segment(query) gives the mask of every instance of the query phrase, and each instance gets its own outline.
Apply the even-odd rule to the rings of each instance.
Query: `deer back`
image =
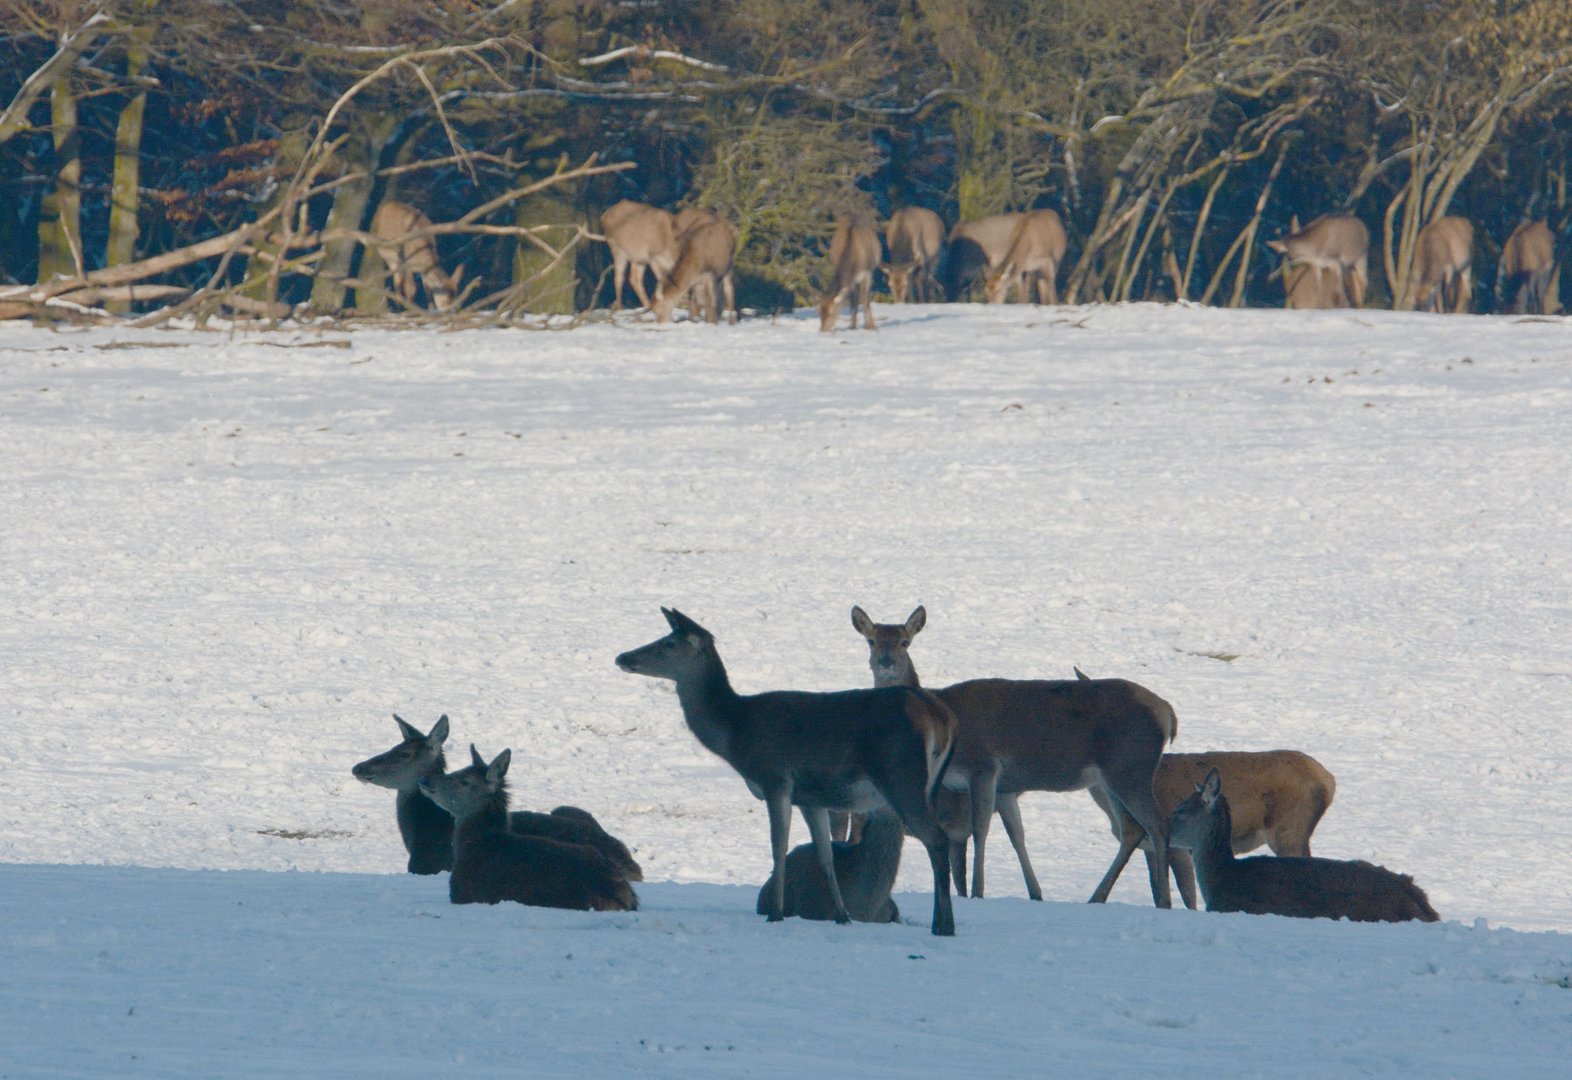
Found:
[[[1505,277],[1531,275],[1549,268],[1554,260],[1554,236],[1546,223],[1542,221],[1520,223],[1503,245],[1499,266],[1499,273]]]
[[[1336,788],[1334,776],[1314,758],[1296,750],[1166,753],[1160,762],[1152,784],[1161,811],[1167,817],[1202,784],[1211,769],[1219,773],[1222,794],[1229,800],[1231,823],[1231,848],[1237,855],[1267,845],[1278,855],[1309,855],[1309,838],[1334,798]]]
[[[1421,292],[1435,288],[1458,274],[1471,263],[1474,234],[1474,225],[1463,217],[1445,216],[1431,221],[1418,234],[1416,256],[1417,260],[1416,275]]]
[[[619,877],[608,860],[592,847],[511,833],[503,822],[489,815],[473,815],[457,827],[454,840],[455,854],[449,896],[453,903],[494,903],[512,901],[532,906],[601,911],[637,910],[637,899],[627,881]]]
[[[929,265],[938,259],[944,242],[944,229],[942,219],[932,210],[921,207],[905,207],[895,211],[886,227],[886,237],[892,266]]]
[[[1347,215],[1323,215],[1302,228],[1279,239],[1267,242],[1269,247],[1294,261],[1309,262],[1324,266],[1347,267],[1366,257],[1369,249],[1369,231],[1360,219]]]
[[[632,262],[656,266],[658,275],[667,273],[675,262],[678,245],[674,216],[665,210],[635,201],[622,200],[606,210],[601,217],[602,231],[614,253],[619,253]]]

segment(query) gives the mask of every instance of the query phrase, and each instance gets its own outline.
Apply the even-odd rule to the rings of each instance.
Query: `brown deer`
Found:
[[[930,209],[919,207],[906,207],[895,211],[887,225],[885,235],[889,251],[889,261],[885,268],[894,303],[906,303],[909,289],[917,303],[931,301],[936,287],[934,276],[944,248],[944,225],[939,215]]]
[[[455,304],[464,270],[462,266],[450,276],[443,270],[438,259],[431,219],[419,209],[399,201],[385,200],[379,206],[372,219],[370,231],[375,240],[374,246],[394,281],[396,291],[409,306],[415,306],[417,298],[415,278],[419,274],[433,307],[440,311],[450,310]]]
[[[1343,296],[1342,286],[1337,272],[1306,263],[1292,263],[1284,266],[1281,271],[1284,283],[1286,308],[1301,310],[1323,310],[1341,307]]]
[[[859,842],[836,841],[832,844],[836,879],[842,891],[847,912],[853,921],[876,923],[899,922],[899,910],[891,897],[906,832],[898,816],[885,809],[869,814]],[[826,876],[820,866],[812,843],[793,848],[786,858],[785,916],[825,921],[835,918],[836,911]],[[761,888],[756,906],[757,914],[766,914],[774,888],[773,876]]]
[[[613,311],[621,308],[624,282],[631,284],[641,306],[649,309],[651,300],[644,286],[645,271],[653,271],[657,283],[671,272],[679,255],[675,221],[671,213],[647,204],[631,200],[620,200],[601,214],[601,227],[613,259],[614,292]]]
[[[1333,294],[1338,302],[1325,306],[1358,308],[1363,306],[1368,280],[1369,232],[1361,220],[1347,215],[1323,215],[1301,229],[1295,216],[1291,221],[1290,232],[1282,238],[1267,241],[1268,248],[1282,255],[1286,264],[1307,264],[1334,273],[1337,287]],[[1285,273],[1285,288],[1290,284]]]
[[[508,795],[505,780],[512,753],[506,749],[489,765],[471,745],[472,765],[451,774],[430,775],[420,781],[420,791],[450,813],[455,821],[453,868],[450,880],[450,899],[453,904],[480,903],[496,904],[506,899],[531,906],[603,911],[637,910],[638,900],[631,887],[600,852],[587,846],[516,834],[508,829]]]
[[[834,331],[842,303],[849,297],[851,304],[851,328],[856,329],[859,303],[865,315],[865,330],[876,330],[876,325],[871,305],[873,275],[880,262],[881,250],[877,233],[863,218],[840,218],[829,248],[829,260],[833,268],[831,280],[821,297],[819,305],[820,329],[826,332]]]
[[[986,279],[985,293],[988,303],[1003,303],[1011,286],[1015,285],[1022,302],[1030,298],[1035,281],[1037,302],[1043,304],[1057,304],[1056,281],[1057,270],[1067,250],[1067,235],[1060,216],[1050,208],[1025,214],[1013,235],[1008,249],[993,267]]]
[[[946,291],[952,300],[960,300],[973,281],[980,279],[985,283],[988,276],[1009,251],[1017,227],[1025,215],[1020,213],[1006,213],[960,223],[951,231],[942,268]]]
[[[1471,265],[1475,226],[1466,219],[1455,216],[1442,216],[1428,223],[1418,234],[1414,274],[1416,283],[1414,293],[1416,310],[1465,313],[1470,309],[1472,293]]]
[[[1030,897],[1041,900],[1041,892],[1027,857],[1016,795],[1026,790],[1069,791],[1101,786],[1119,819],[1133,818],[1135,827],[1122,831],[1121,849],[1090,900],[1103,903],[1142,835],[1150,838],[1154,849],[1149,865],[1153,898],[1158,907],[1171,907],[1165,822],[1153,794],[1153,780],[1164,745],[1173,740],[1178,725],[1170,704],[1145,688],[1120,679],[1036,680],[977,679],[933,691],[954,712],[960,724],[950,773],[965,784],[966,798],[959,795],[960,785],[950,780],[939,804],[940,819],[951,842],[951,868],[964,861],[964,846],[969,835],[974,845],[972,896],[983,896],[985,847],[990,817],[998,810],[1021,862]],[[913,638],[925,626],[925,609],[918,607],[904,624],[875,624],[860,607],[852,607],[852,623],[869,644],[869,663],[877,686],[921,685],[908,651]],[[963,880],[957,880],[957,891],[965,895]]]
[[[1439,917],[1414,879],[1361,860],[1345,861],[1314,857],[1258,856],[1237,860],[1230,839],[1233,832],[1228,797],[1222,793],[1220,776],[1215,768],[1173,812],[1169,829],[1171,845],[1192,851],[1199,886],[1208,911],[1279,915],[1306,918],[1342,918],[1367,922],[1438,921]]]
[[[1496,290],[1499,308],[1521,314],[1546,314],[1548,292],[1555,265],[1555,238],[1547,224],[1541,221],[1526,221],[1518,226],[1503,245],[1498,266]]]
[[[351,773],[362,782],[395,790],[397,823],[409,857],[408,871],[415,874],[431,874],[452,869],[453,816],[422,794],[418,785],[423,778],[445,773],[444,743],[449,733],[449,719],[444,713],[426,736],[394,714],[403,740],[386,752],[356,764]],[[590,812],[571,806],[557,806],[549,814],[520,810],[510,812],[508,828],[517,834],[594,847],[610,861],[618,875],[628,881],[642,881],[642,870],[623,843],[605,831]]]
[[[725,219],[706,211],[692,211],[692,225],[678,231],[678,256],[671,272],[659,283],[651,306],[659,323],[669,323],[676,306],[691,289],[695,297],[695,315],[704,317],[711,323],[718,323],[720,309],[724,306],[731,310],[730,322],[735,322],[735,298],[732,280],[733,264],[738,236],[736,229]]]
[[[947,936],[954,934],[946,836],[933,817],[932,804],[945,778],[956,736],[956,717],[935,697],[915,688],[895,688],[824,693],[780,691],[742,696],[732,689],[712,634],[677,610],[661,608],[671,633],[615,659],[624,671],[674,681],[687,725],[702,744],[728,762],[744,779],[752,793],[766,803],[770,823],[774,887],[765,908],[769,922],[784,919],[791,806],[798,805],[807,819],[820,866],[827,880],[837,922],[850,920],[836,875],[828,818],[829,809],[865,812],[887,804],[926,848],[934,876],[933,934]]]

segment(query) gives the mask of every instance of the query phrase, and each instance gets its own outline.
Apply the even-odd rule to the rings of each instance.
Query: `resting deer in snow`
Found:
[[[1145,688],[1121,679],[1060,681],[977,679],[933,691],[955,714],[959,723],[954,755],[939,806],[940,818],[951,842],[951,867],[963,866],[967,836],[974,844],[972,896],[983,896],[985,846],[990,818],[997,809],[1021,863],[1031,899],[1043,898],[1029,861],[1016,796],[1025,790],[1066,791],[1100,786],[1119,820],[1133,819],[1133,827],[1121,831],[1121,849],[1090,900],[1103,903],[1141,837],[1150,837],[1154,851],[1149,867],[1154,903],[1170,908],[1166,824],[1153,794],[1153,779],[1164,746],[1173,739],[1178,724],[1170,704]],[[919,606],[904,624],[875,624],[859,606],[852,609],[852,624],[868,642],[875,686],[918,686],[920,681],[908,652],[913,638],[925,626],[925,609]],[[958,893],[965,896],[964,869],[956,871]]]
[[[725,219],[707,211],[692,211],[695,221],[684,230],[679,227],[678,256],[671,272],[659,283],[651,306],[659,323],[669,322],[676,306],[691,289],[695,298],[695,316],[705,318],[711,323],[718,323],[720,308],[725,307],[731,310],[730,322],[735,322],[735,298],[732,280],[733,265],[738,235],[736,229]]]
[[[452,869],[453,817],[419,790],[421,779],[446,772],[443,745],[449,734],[449,718],[444,714],[426,736],[395,714],[403,740],[388,751],[354,765],[352,774],[363,782],[396,790],[397,822],[409,857],[408,872],[429,875]],[[509,813],[509,829],[517,834],[594,847],[610,861],[618,875],[629,881],[642,881],[642,871],[624,844],[606,832],[589,812],[573,806],[557,806],[549,814],[520,810]]]
[[[434,308],[442,312],[452,308],[458,294],[463,267],[449,275],[443,270],[438,259],[432,221],[424,212],[403,202],[387,200],[380,204],[372,219],[370,231],[375,240],[375,246],[388,272],[393,276],[396,292],[412,307],[417,299],[415,276],[420,276]]]
[[[820,330],[827,332],[834,331],[842,303],[849,297],[851,304],[851,328],[856,329],[859,303],[865,315],[865,330],[876,330],[876,325],[871,306],[873,275],[880,262],[881,250],[877,234],[867,222],[859,218],[843,218],[838,221],[829,250],[829,260],[833,268],[831,279],[819,302]]]
[[[1057,304],[1056,275],[1067,248],[1067,235],[1059,215],[1050,208],[1025,214],[1017,226],[1007,251],[993,266],[986,279],[986,298],[989,303],[1004,303],[1011,285],[1015,285],[1022,302],[1030,298],[1034,281],[1037,302],[1041,304]]]
[[[625,671],[674,681],[687,724],[699,741],[730,764],[768,808],[773,860],[773,888],[763,908],[771,923],[785,917],[786,862],[793,804],[804,810],[837,923],[851,920],[836,874],[828,817],[829,810],[864,812],[888,805],[927,850],[934,877],[933,934],[954,935],[946,837],[931,810],[949,764],[957,730],[955,718],[939,699],[918,689],[894,688],[824,693],[781,691],[742,695],[733,690],[711,633],[675,609],[661,609],[671,631],[667,636],[618,656],[615,663]]]
[[[1554,271],[1554,236],[1544,221],[1533,221],[1520,224],[1503,245],[1498,267],[1496,290],[1499,308],[1521,314],[1545,314],[1549,284]]]
[[[1472,296],[1471,263],[1475,227],[1466,219],[1455,216],[1443,216],[1428,223],[1418,234],[1414,274],[1416,283],[1414,293],[1416,310],[1462,313],[1469,311]]]
[[[952,300],[960,300],[974,280],[983,279],[983,283],[1009,251],[1017,226],[1026,215],[1019,213],[1007,213],[959,223],[950,234],[943,267],[946,291]]]
[[[653,271],[658,282],[671,272],[679,254],[674,216],[662,209],[632,200],[620,200],[601,214],[601,227],[613,259],[614,292],[613,311],[621,308],[624,281],[631,284],[641,306],[649,309],[651,301],[644,284],[646,270]]]
[[[943,251],[944,241],[943,221],[935,211],[921,207],[906,207],[895,211],[887,225],[885,235],[889,251],[889,261],[885,268],[894,303],[906,303],[909,289],[917,303],[932,301],[935,288],[933,277]]]
[[[515,834],[508,829],[508,796],[505,778],[512,756],[507,749],[488,765],[471,745],[472,765],[454,773],[429,775],[420,782],[421,791],[451,814],[455,822],[453,868],[450,880],[450,900],[456,904],[512,901],[532,906],[601,911],[637,910],[636,894],[602,854],[589,846]]]
[[[1362,307],[1368,282],[1369,233],[1363,222],[1351,215],[1323,215],[1301,229],[1296,216],[1291,221],[1290,232],[1281,238],[1267,241],[1268,248],[1282,255],[1287,265],[1300,264],[1313,266],[1333,274],[1337,289],[1328,296],[1338,301],[1328,307]],[[1285,271],[1285,288],[1289,284]]]
[[[1192,794],[1173,811],[1169,831],[1171,845],[1192,851],[1199,886],[1208,911],[1280,915],[1307,918],[1343,918],[1367,922],[1438,921],[1439,917],[1412,878],[1360,860],[1346,861],[1312,857],[1258,856],[1237,860],[1230,842],[1232,830],[1228,797],[1222,793],[1219,773],[1213,769]]]
[[[837,841],[832,844],[836,878],[843,895],[847,912],[853,921],[876,923],[899,922],[899,910],[891,897],[906,833],[899,817],[885,809],[870,814],[858,843]],[[820,866],[812,843],[792,848],[786,859],[785,915],[825,921],[835,918],[836,912],[828,881]],[[773,877],[760,889],[756,912],[766,915],[774,886]]]

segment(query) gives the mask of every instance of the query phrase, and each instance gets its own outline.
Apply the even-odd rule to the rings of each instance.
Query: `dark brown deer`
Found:
[[[1103,903],[1142,835],[1150,837],[1155,851],[1148,865],[1154,902],[1160,907],[1171,907],[1165,823],[1153,794],[1153,780],[1164,746],[1173,739],[1178,724],[1170,704],[1139,685],[1120,679],[1036,680],[977,679],[933,691],[954,712],[960,724],[950,771],[965,787],[950,781],[938,805],[940,820],[951,842],[950,863],[964,862],[964,846],[969,835],[974,845],[972,896],[983,896],[985,847],[989,821],[997,809],[1019,857],[1032,899],[1042,896],[1027,858],[1016,795],[1026,790],[1069,791],[1101,786],[1116,814],[1134,821],[1130,834],[1091,899]],[[913,637],[925,624],[925,610],[919,606],[904,624],[875,624],[860,607],[852,607],[852,623],[870,645],[869,663],[877,685],[920,685],[908,652]],[[957,880],[957,891],[965,895],[963,881]]]
[[[866,812],[888,804],[928,852],[934,878],[933,934],[948,936],[954,933],[946,836],[933,817],[932,805],[946,774],[955,740],[956,720],[942,702],[919,689],[897,688],[823,693],[780,691],[741,696],[732,687],[711,633],[677,610],[661,608],[671,633],[615,659],[624,671],[674,681],[687,725],[702,744],[728,762],[767,806],[771,833],[774,887],[765,909],[770,922],[783,919],[792,805],[803,808],[839,923],[850,919],[836,876],[827,811]]]
[[[1326,306],[1359,308],[1363,306],[1368,280],[1369,233],[1364,223],[1355,217],[1343,215],[1323,215],[1301,229],[1296,217],[1292,219],[1289,233],[1281,238],[1267,241],[1268,248],[1282,255],[1287,265],[1304,264],[1332,273],[1336,288],[1330,293],[1317,287],[1314,294],[1336,299],[1337,303]],[[1285,289],[1291,284],[1285,269]]]
[[[906,303],[909,290],[917,303],[930,302],[937,287],[933,278],[944,249],[944,225],[939,215],[930,209],[919,207],[906,207],[895,211],[886,227],[886,240],[889,250],[889,261],[885,268],[894,303]]]
[[[711,323],[718,323],[720,310],[724,307],[731,310],[730,321],[735,322],[735,297],[732,282],[733,265],[738,236],[736,229],[725,219],[707,211],[691,211],[691,224],[683,230],[679,223],[678,256],[671,273],[659,283],[651,306],[659,323],[670,322],[674,309],[691,290],[695,298],[695,316],[705,318]]]
[[[858,218],[840,218],[829,248],[829,260],[833,269],[830,282],[822,295],[819,305],[820,331],[834,331],[842,303],[849,297],[851,305],[851,328],[856,329],[859,304],[865,314],[865,330],[876,330],[876,325],[871,305],[873,275],[880,262],[881,251],[877,233],[865,220]]]
[[[463,266],[449,276],[442,268],[437,253],[432,221],[424,212],[406,203],[388,200],[380,204],[372,219],[370,230],[378,253],[394,281],[396,291],[409,306],[415,306],[417,299],[415,277],[419,276],[424,284],[433,307],[440,311],[451,310],[458,295]]]
[[[1036,301],[1041,304],[1057,304],[1056,275],[1067,249],[1067,236],[1061,217],[1050,208],[1025,214],[1018,224],[1006,252],[993,266],[986,279],[986,298],[989,303],[1004,303],[1011,285],[1015,285],[1022,303],[1032,297],[1034,283]]]
[[[959,223],[950,234],[943,265],[945,288],[951,300],[961,300],[974,280],[984,282],[1008,252],[1018,225],[1025,215],[1021,213],[1007,213]]]
[[[1521,314],[1547,314],[1546,308],[1550,281],[1555,267],[1555,237],[1544,221],[1528,221],[1519,225],[1503,245],[1498,267],[1496,290],[1499,308]]]
[[[620,200],[601,214],[601,227],[613,259],[614,292],[613,311],[621,308],[624,282],[630,283],[642,307],[650,308],[650,299],[644,283],[646,271],[653,271],[658,283],[671,272],[679,255],[675,221],[672,213],[634,200]]]
[[[511,750],[504,750],[489,766],[472,746],[472,765],[454,773],[428,776],[419,783],[422,792],[450,813],[455,821],[453,869],[450,879],[450,900],[456,904],[512,901],[532,906],[601,911],[637,910],[637,898],[627,881],[619,877],[609,861],[592,847],[515,834],[508,829],[508,796],[505,778],[511,759]]]
[[[876,923],[899,922],[899,910],[890,895],[898,872],[905,831],[898,816],[882,809],[869,814],[859,842],[833,842],[835,876],[843,895],[847,912],[853,921]],[[812,842],[794,847],[787,856],[784,915],[828,922],[837,916],[828,881],[821,868]],[[756,908],[758,914],[766,914],[774,888],[773,875],[760,890]]]
[[[1416,283],[1414,293],[1416,310],[1462,313],[1469,312],[1472,294],[1471,262],[1475,227],[1466,219],[1455,216],[1443,216],[1428,223],[1417,236],[1414,274]]]
[[[1342,918],[1366,922],[1439,921],[1439,916],[1412,878],[1366,862],[1309,857],[1256,856],[1237,860],[1230,839],[1233,832],[1228,799],[1221,791],[1220,774],[1212,769],[1200,786],[1174,810],[1169,827],[1170,844],[1192,851],[1198,883],[1208,911],[1270,914],[1306,918]]]

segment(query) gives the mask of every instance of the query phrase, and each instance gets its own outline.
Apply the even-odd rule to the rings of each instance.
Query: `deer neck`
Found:
[[[1231,812],[1225,799],[1220,797],[1213,808],[1203,846],[1192,853],[1198,884],[1204,896],[1216,882],[1226,875],[1236,860],[1232,846]]]
[[[471,836],[483,831],[499,830],[506,831],[508,826],[508,803],[506,791],[502,790],[476,810],[469,814],[455,826],[454,838],[456,844],[461,843],[464,837]]]
[[[914,666],[908,661],[902,674],[892,676],[876,675],[875,682],[875,688],[881,688],[895,686],[904,686],[916,688],[921,688],[919,676]]]
[[[718,655],[712,653],[708,662],[692,675],[677,682],[677,693],[686,721],[696,737],[710,750],[724,758],[728,757],[730,735],[738,717],[741,699],[731,686],[725,668]]]

